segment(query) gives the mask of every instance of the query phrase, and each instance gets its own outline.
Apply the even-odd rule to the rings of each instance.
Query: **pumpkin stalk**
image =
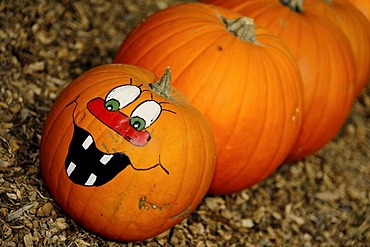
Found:
[[[245,16],[234,19],[228,19],[221,16],[222,21],[224,22],[228,31],[232,33],[237,37],[243,40],[244,41],[255,43],[256,41],[255,32],[256,26],[255,28],[254,20],[251,18],[245,17]]]
[[[172,101],[174,100],[170,93],[171,77],[171,71],[170,67],[167,67],[164,73],[164,74],[160,80],[154,83],[149,84],[149,87],[156,93]]]
[[[292,10],[300,13],[303,12],[303,0],[280,0],[280,2],[284,5],[288,7]]]

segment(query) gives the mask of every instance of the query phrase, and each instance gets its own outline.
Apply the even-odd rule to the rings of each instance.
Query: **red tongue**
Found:
[[[107,126],[122,136],[128,141],[132,144],[136,146],[145,146],[150,139],[150,134],[145,130],[139,131],[134,128],[130,125],[130,118],[121,112],[119,111],[110,111],[105,108],[104,104],[104,100],[101,98],[96,98],[88,102],[87,107],[90,112],[99,120]]]

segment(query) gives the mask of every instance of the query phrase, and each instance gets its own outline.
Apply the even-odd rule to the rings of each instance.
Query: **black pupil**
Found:
[[[136,129],[138,129],[141,125],[142,124],[138,121],[136,121],[133,123],[133,127]]]

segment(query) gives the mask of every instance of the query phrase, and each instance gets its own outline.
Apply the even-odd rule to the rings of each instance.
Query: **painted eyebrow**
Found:
[[[169,112],[175,114],[177,114],[175,111],[169,110],[162,107],[162,112],[163,111]],[[158,102],[158,104],[160,104],[162,106],[162,104],[171,104],[168,102]]]
[[[153,99],[153,93],[149,90],[144,90],[140,91],[143,93],[144,92],[148,92],[150,93],[150,97],[152,101]],[[162,112],[163,111],[169,112],[174,114],[178,114],[176,112],[166,109],[165,109],[162,107]],[[168,102],[156,102],[159,104],[162,106],[162,105],[163,104],[171,104]],[[141,83],[140,87],[142,85]]]
[[[162,111],[171,113],[176,114],[178,114],[174,111],[173,111],[166,109],[162,108]]]

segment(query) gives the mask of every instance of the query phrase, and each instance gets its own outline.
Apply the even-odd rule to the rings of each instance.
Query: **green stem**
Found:
[[[149,87],[156,93],[162,96],[167,98],[167,99],[172,101],[174,100],[172,96],[171,95],[170,89],[171,85],[171,71],[170,67],[167,67],[164,73],[164,74],[160,80],[154,83],[149,84]]]
[[[288,7],[292,10],[300,13],[303,12],[303,1],[305,0],[280,0],[280,2],[284,5]]]
[[[255,31],[255,27],[254,20],[251,18],[245,17],[241,17],[234,19],[228,19],[221,16],[221,20],[225,23],[227,30],[232,33],[237,37],[243,40],[244,41],[255,43],[256,42]]]

